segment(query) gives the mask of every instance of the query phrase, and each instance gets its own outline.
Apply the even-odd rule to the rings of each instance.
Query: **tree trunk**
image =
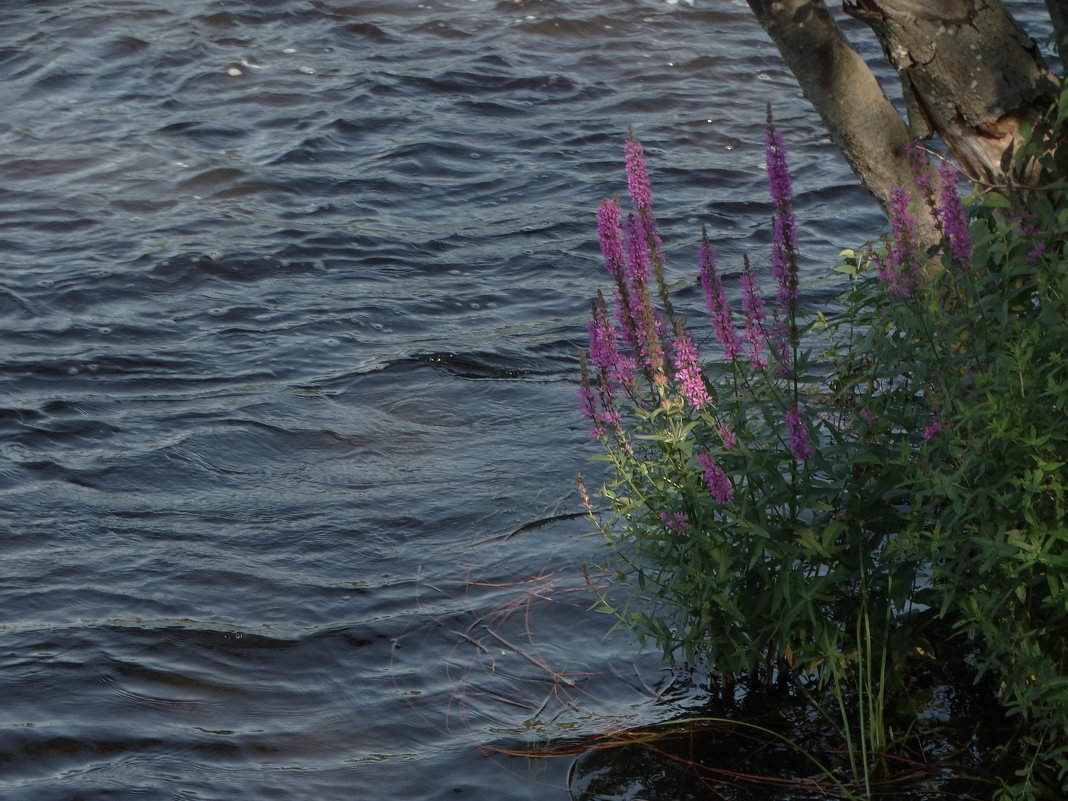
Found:
[[[878,37],[888,61],[899,71],[912,132],[923,137],[939,134],[967,176],[980,185],[1004,185],[1010,178],[1011,162],[1003,156],[1019,147],[1021,124],[1033,125],[1055,99],[1055,83],[1035,44],[1016,23],[1000,0],[941,0],[936,5],[924,0],[855,0],[845,3],[846,12],[868,24]]]
[[[912,187],[911,167],[906,149],[911,140],[906,126],[860,55],[848,44],[822,0],[747,0],[761,25],[771,37],[836,144],[859,179],[887,210],[891,191],[896,187]]]
[[[775,44],[855,173],[886,209],[894,187],[914,187],[906,147],[914,137],[939,133],[965,172],[981,184],[998,185],[1006,182],[1009,165],[1004,158],[1007,148],[1019,145],[1021,124],[1033,122],[1054,100],[1054,82],[1035,45],[996,0],[844,0],[845,11],[864,21],[875,31],[887,56],[901,76],[911,132],[883,92],[868,66],[846,41],[822,0],[748,0],[750,7]],[[921,235],[934,242],[933,220],[921,220]],[[1047,0],[1062,7],[1066,0]]]
[[[1065,44],[1065,38],[1068,34],[1068,0],[1046,0],[1046,5],[1051,19],[1057,51],[1062,63],[1066,62],[1068,54]]]

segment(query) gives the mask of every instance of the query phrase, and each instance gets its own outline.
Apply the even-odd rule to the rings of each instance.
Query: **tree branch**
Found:
[[[891,190],[897,187],[915,188],[906,148],[912,140],[906,126],[867,65],[846,40],[822,0],[747,0],[761,25],[771,37],[835,142],[856,174],[886,210],[889,206]],[[921,234],[929,241],[933,241],[934,225],[932,220],[920,220]]]

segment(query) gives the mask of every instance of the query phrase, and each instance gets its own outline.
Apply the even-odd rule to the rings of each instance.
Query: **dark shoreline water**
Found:
[[[512,532],[527,522],[578,510],[572,479],[590,454],[574,390],[588,298],[604,283],[592,221],[600,197],[623,191],[621,136],[631,124],[648,148],[673,280],[698,316],[692,252],[706,223],[728,266],[747,250],[762,264],[768,213],[759,133],[770,101],[793,151],[809,297],[826,301],[835,286],[820,265],[879,226],[878,210],[852,179],[743,2],[600,0],[267,1],[46,0],[9,5],[0,24],[0,253],[0,511],[0,796],[9,801],[139,798],[258,799],[566,798],[567,760],[530,763],[498,752],[672,715],[686,699],[655,654],[642,654],[591,607],[580,566],[598,547],[581,519]]]

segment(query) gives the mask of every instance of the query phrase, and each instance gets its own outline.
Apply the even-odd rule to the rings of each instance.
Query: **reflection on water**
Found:
[[[874,206],[854,184],[743,3],[630,0],[436,0],[431,2],[188,0],[103,0],[80,4],[46,0],[9,6],[0,25],[0,240],[6,264],[0,276],[0,483],[2,578],[0,785],[12,801],[124,798],[566,798],[567,760],[537,768],[505,754],[521,740],[588,734],[662,713],[685,695],[655,695],[670,679],[656,655],[640,656],[591,606],[579,564],[597,548],[580,519],[510,533],[526,521],[577,511],[572,478],[589,454],[575,400],[576,351],[583,341],[586,300],[603,281],[591,221],[599,198],[621,190],[621,135],[632,123],[649,149],[674,279],[692,283],[692,253],[701,223],[720,239],[724,264],[766,240],[759,132],[769,100],[792,142],[812,294],[829,290],[818,261],[879,222]]]

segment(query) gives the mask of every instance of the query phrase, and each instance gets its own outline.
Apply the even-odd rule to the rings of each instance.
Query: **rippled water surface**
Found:
[[[529,522],[578,511],[573,478],[590,454],[574,391],[587,299],[604,282],[591,223],[599,199],[622,190],[621,136],[631,124],[648,148],[673,276],[693,305],[692,252],[702,223],[719,239],[725,264],[749,250],[761,264],[767,216],[759,136],[769,101],[791,140],[809,259],[806,290],[821,298],[833,288],[817,265],[879,223],[873,203],[856,187],[743,2],[645,0],[102,0],[6,2],[0,27],[0,533],[0,796],[9,801],[89,799],[567,799],[568,760],[530,761],[507,752],[666,715],[673,702],[666,670],[591,611],[580,566],[598,547],[581,519],[519,529]]]

